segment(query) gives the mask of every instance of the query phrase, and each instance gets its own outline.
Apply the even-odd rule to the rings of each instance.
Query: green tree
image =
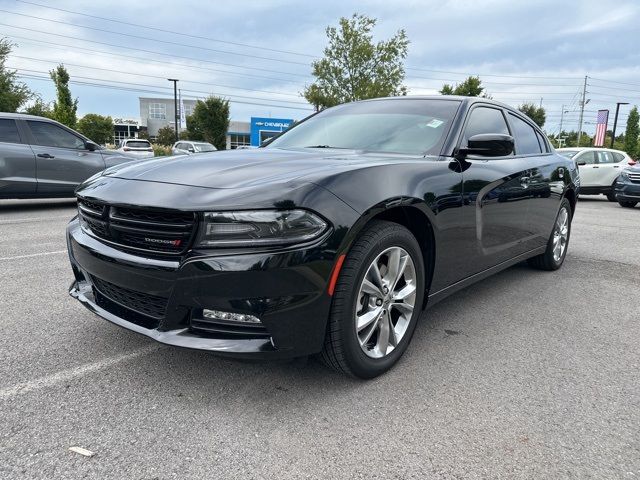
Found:
[[[480,96],[489,98],[485,91],[479,76],[470,76],[462,82],[454,87],[448,84],[444,84],[440,92],[443,95],[456,95],[474,97]]]
[[[37,97],[34,102],[34,103],[24,109],[24,113],[48,118],[52,118],[53,114],[50,104],[45,102],[39,97]]]
[[[544,125],[546,120],[546,111],[542,106],[538,107],[532,103],[524,103],[518,107],[518,110],[526,115],[537,124],[541,129]]]
[[[634,106],[630,111],[627,120],[624,145],[624,149],[628,155],[635,159],[640,155],[640,149],[638,146],[640,130],[640,120],[637,106]]]
[[[326,27],[328,43],[324,50],[324,58],[312,62],[312,72],[316,79],[314,83],[306,87],[301,95],[318,110],[347,102],[371,98],[401,95],[406,95],[407,89],[402,84],[405,74],[403,61],[407,56],[409,41],[404,30],[400,30],[388,40],[374,43],[371,32],[377,20],[363,15],[354,14],[351,18],[340,18],[338,27]]]
[[[226,149],[226,136],[229,126],[229,101],[216,96],[210,96],[204,100],[198,100],[195,105],[192,113],[187,119],[187,130],[189,133],[189,139],[194,140],[203,140],[212,144],[219,150]]]
[[[175,130],[170,126],[166,126],[159,129],[155,139],[155,143],[160,145],[167,146],[173,145],[175,142]]]
[[[53,105],[53,119],[71,128],[75,128],[77,121],[77,111],[78,99],[72,99],[71,93],[68,85],[70,77],[64,66],[61,63],[56,69],[49,71],[50,75],[56,87],[56,99]]]
[[[25,84],[17,80],[17,75],[15,70],[10,70],[6,68],[5,63],[14,45],[8,39],[0,38],[0,112],[15,112],[31,98],[33,94]]]
[[[108,143],[113,139],[114,131],[112,118],[109,116],[103,116],[96,114],[86,114],[77,122],[77,130],[84,135],[95,142],[102,145]]]

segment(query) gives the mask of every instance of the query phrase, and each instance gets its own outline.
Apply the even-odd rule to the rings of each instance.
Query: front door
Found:
[[[65,195],[72,195],[76,187],[86,179],[105,168],[105,164],[102,156],[99,151],[90,151],[86,149],[84,140],[70,131],[54,123],[32,120],[28,120],[27,124],[32,134],[32,148],[36,156],[38,186],[37,187],[38,194]]]
[[[468,274],[477,273],[489,267],[508,260],[527,251],[531,233],[527,227],[528,215],[529,184],[531,174],[527,157],[520,157],[513,154],[505,157],[491,157],[471,156],[467,157],[463,174],[463,190],[465,223],[474,226],[475,231],[474,252],[467,252],[479,260]],[[471,136],[484,133],[493,133],[512,134],[508,126],[503,110],[494,106],[477,105],[473,108],[468,115],[460,145],[465,147]]]

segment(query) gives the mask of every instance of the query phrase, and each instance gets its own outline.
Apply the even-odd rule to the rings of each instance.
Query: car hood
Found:
[[[271,184],[285,183],[304,177],[321,176],[341,170],[355,168],[363,165],[370,166],[380,163],[388,163],[389,158],[372,155],[364,155],[352,150],[308,150],[288,150],[259,148],[254,150],[234,150],[203,153],[196,155],[167,157],[118,166],[106,171],[105,175],[123,179],[146,181],[210,188],[241,188]]]

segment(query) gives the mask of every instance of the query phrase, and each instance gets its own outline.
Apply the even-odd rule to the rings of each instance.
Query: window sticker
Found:
[[[434,118],[429,122],[425,125],[428,127],[433,128],[437,128],[441,126],[444,122],[444,121],[437,119]]]

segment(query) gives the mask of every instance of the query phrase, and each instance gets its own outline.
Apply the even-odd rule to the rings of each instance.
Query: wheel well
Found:
[[[407,228],[416,238],[420,246],[425,268],[425,282],[426,292],[428,293],[430,289],[432,280],[435,260],[435,239],[432,226],[427,216],[416,207],[408,206],[398,206],[382,211],[370,219],[369,222],[373,220],[385,220],[400,224]],[[425,295],[423,307],[426,306],[428,294]]]
[[[571,208],[572,213],[572,217],[575,211],[576,203],[576,195],[573,189],[568,189],[565,195],[565,197],[569,200]]]

